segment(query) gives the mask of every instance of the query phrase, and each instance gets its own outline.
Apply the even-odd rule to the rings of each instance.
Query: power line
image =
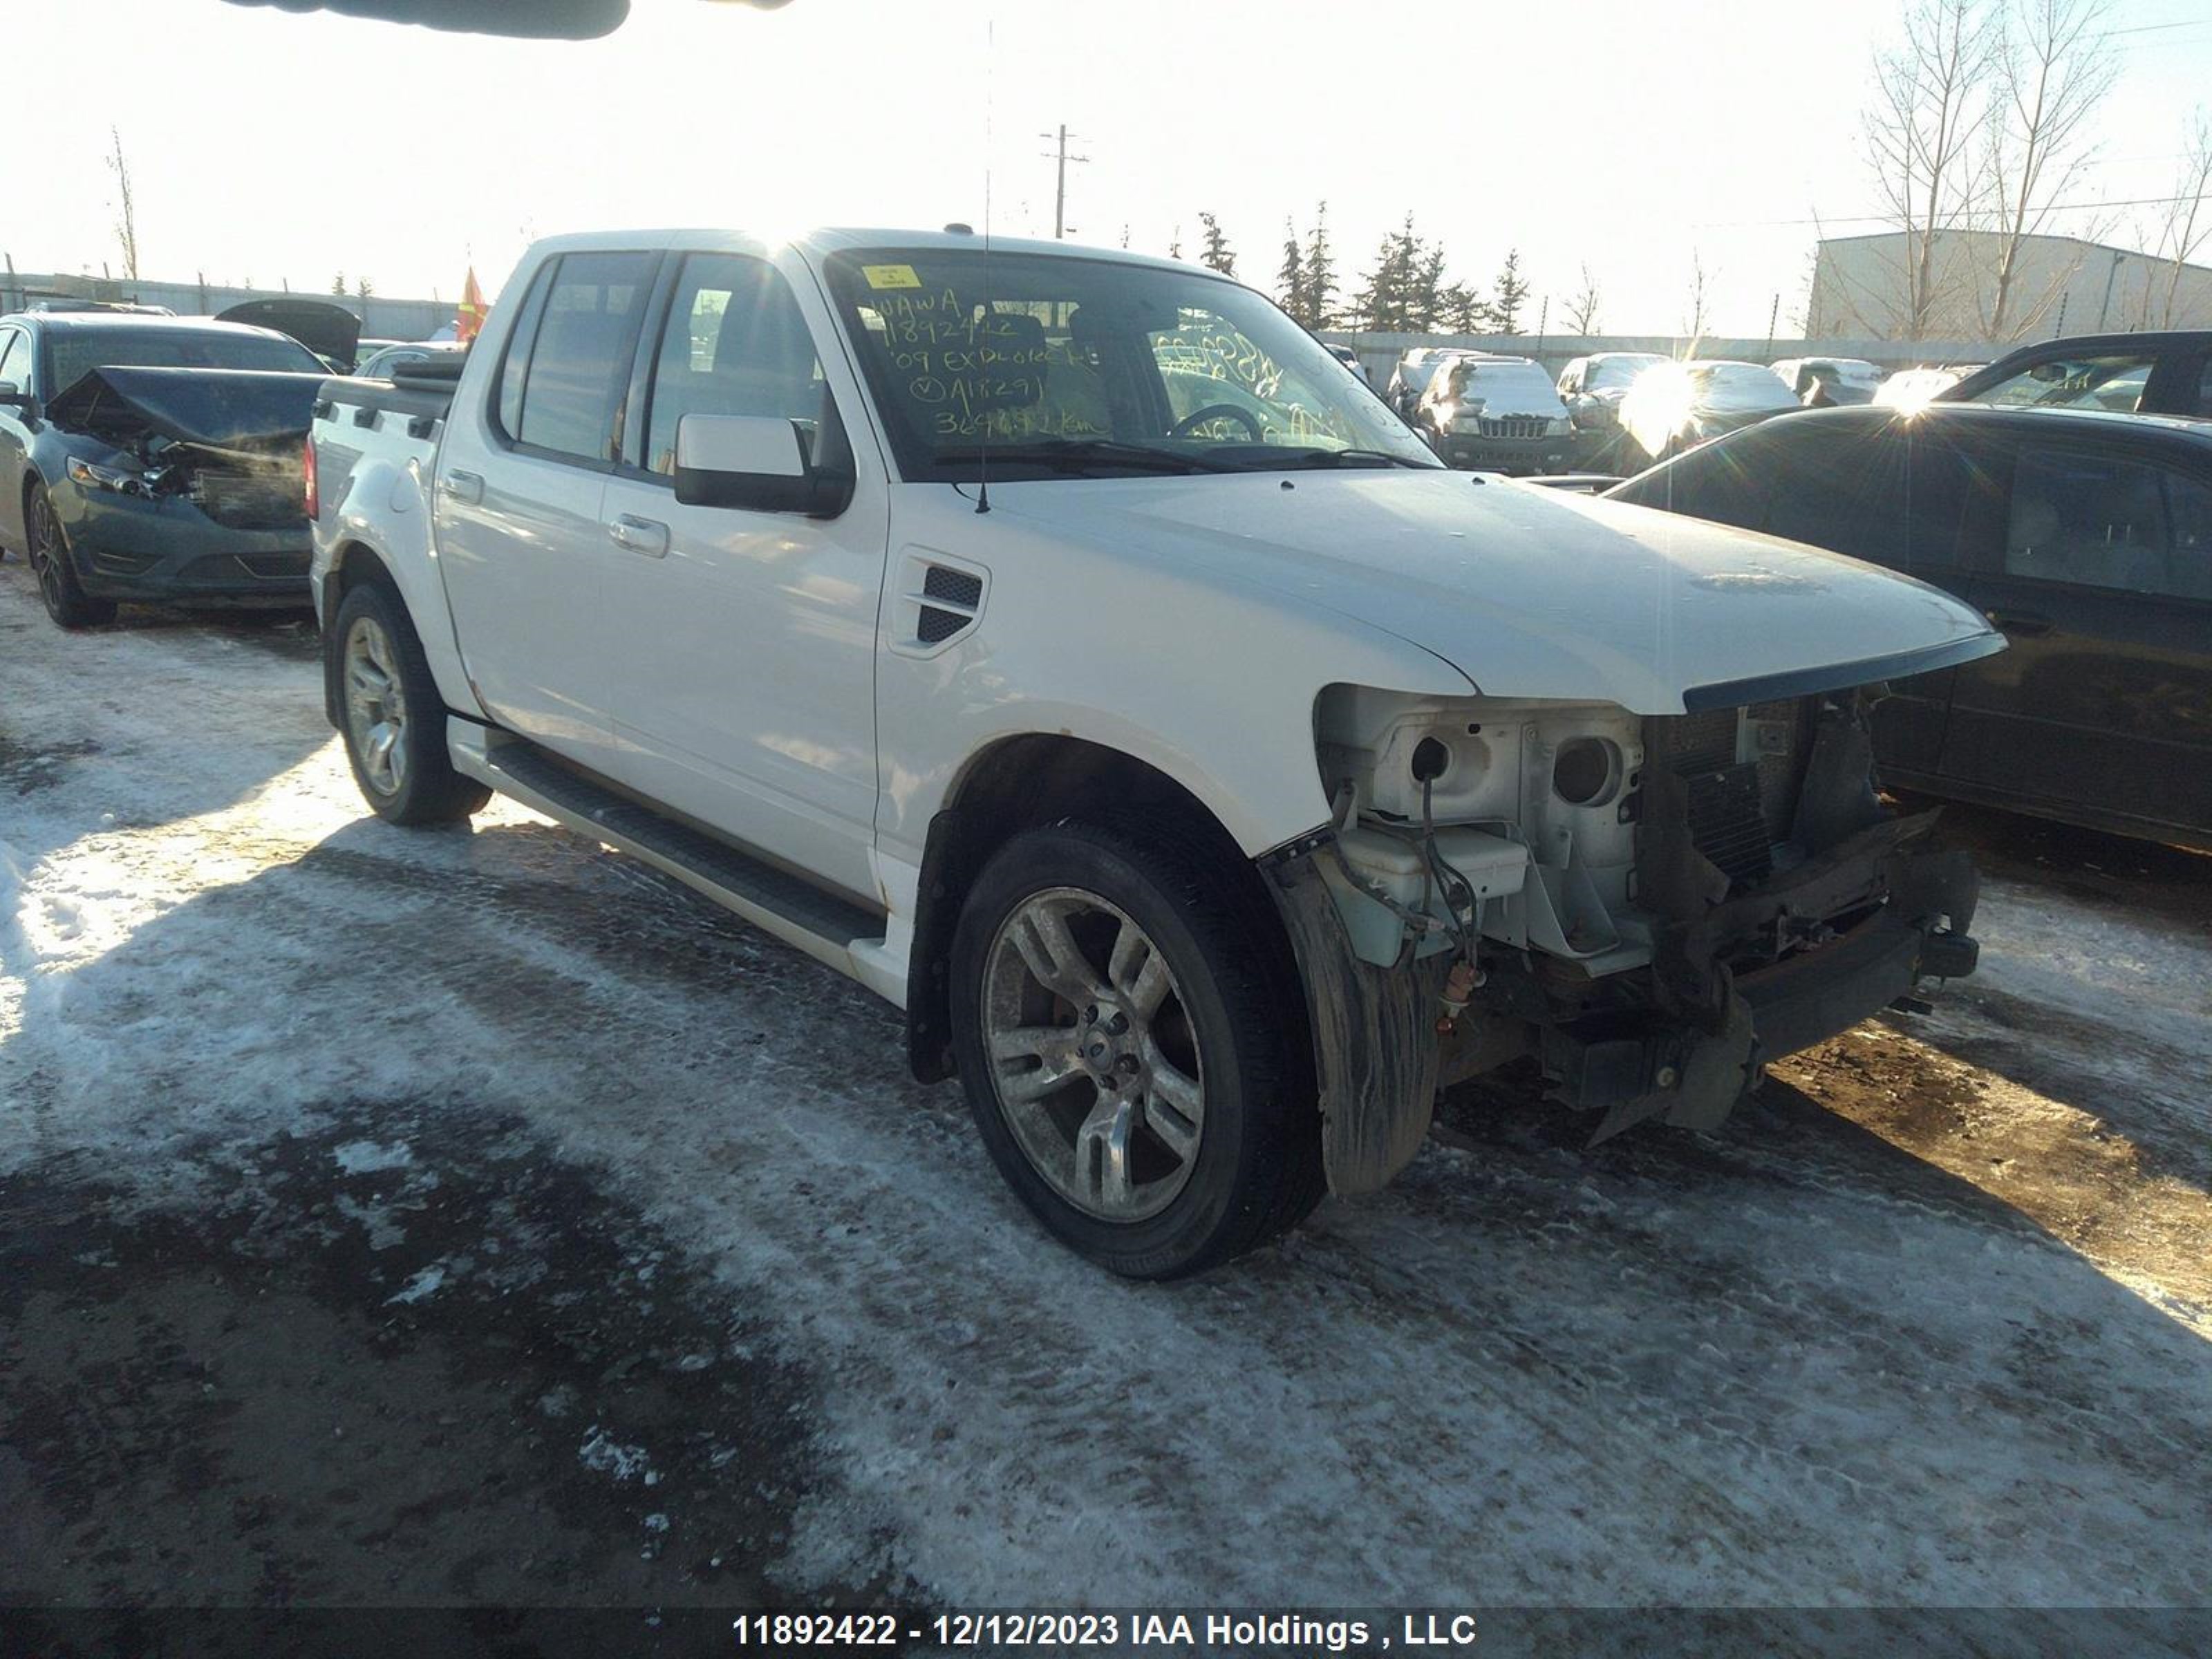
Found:
[[[1894,224],[1899,216],[1894,213],[1847,216],[1821,215],[1802,218],[1723,222],[1693,222],[1692,229],[1844,225],[1854,223]],[[2056,204],[2042,208],[2041,212],[2083,211],[2112,208],[2153,205],[2172,205],[2199,199],[2194,193],[2179,193],[2165,197]],[[1945,229],[1965,230],[1975,228],[1969,223],[1941,227]]]

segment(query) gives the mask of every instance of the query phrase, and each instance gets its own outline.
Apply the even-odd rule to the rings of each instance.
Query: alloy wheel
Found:
[[[50,611],[58,616],[68,599],[60,559],[62,544],[59,527],[50,501],[42,489],[31,496],[27,542],[27,559],[38,580],[44,600]]]
[[[398,794],[404,781],[406,710],[395,654],[388,634],[373,617],[362,616],[356,620],[344,641],[343,680],[349,737],[364,778],[379,795]]]
[[[1204,1072],[1190,1017],[1172,969],[1154,942],[1128,915],[1097,894],[1063,886],[1033,894],[1006,917],[988,949],[985,976],[984,1037],[1000,1113],[1025,1158],[1060,1196],[1089,1216],[1120,1223],[1142,1220],[1164,1210],[1188,1184],[1198,1156],[1205,1124]]]

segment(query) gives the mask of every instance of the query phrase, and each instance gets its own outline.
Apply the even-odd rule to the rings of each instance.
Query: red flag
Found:
[[[488,311],[472,264],[468,270],[462,297],[458,306],[455,320],[455,337],[458,342],[465,344],[473,341],[480,330]]]

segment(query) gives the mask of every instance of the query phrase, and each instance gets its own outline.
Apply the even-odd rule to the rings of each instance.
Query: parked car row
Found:
[[[1601,353],[1574,358],[1561,370],[1553,390],[1559,407],[1531,408],[1525,392],[1516,401],[1515,415],[1568,417],[1573,443],[1540,455],[1456,442],[1449,421],[1437,418],[1436,404],[1464,410],[1468,400],[1446,390],[1431,401],[1431,386],[1447,364],[1484,362],[1534,366],[1533,361],[1455,347],[1417,347],[1401,356],[1385,394],[1395,408],[1455,465],[1518,472],[1639,471],[1707,440],[1791,410],[1865,404],[1912,410],[1935,401],[1970,401],[2029,407],[2197,416],[2212,415],[2212,336],[2200,331],[2061,338],[2021,347],[1994,363],[1917,366],[1887,374],[1866,359],[1822,356],[1789,358],[1765,366],[1736,360],[1703,359],[1679,362],[1648,353]]]

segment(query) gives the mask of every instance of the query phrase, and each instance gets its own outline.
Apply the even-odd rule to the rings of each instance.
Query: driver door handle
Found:
[[[439,481],[439,491],[452,499],[466,503],[480,503],[483,495],[483,480],[481,475],[466,470],[453,469],[448,471]]]
[[[617,517],[607,525],[609,534],[617,545],[645,556],[659,558],[665,556],[670,544],[670,530],[665,523],[626,514]]]

